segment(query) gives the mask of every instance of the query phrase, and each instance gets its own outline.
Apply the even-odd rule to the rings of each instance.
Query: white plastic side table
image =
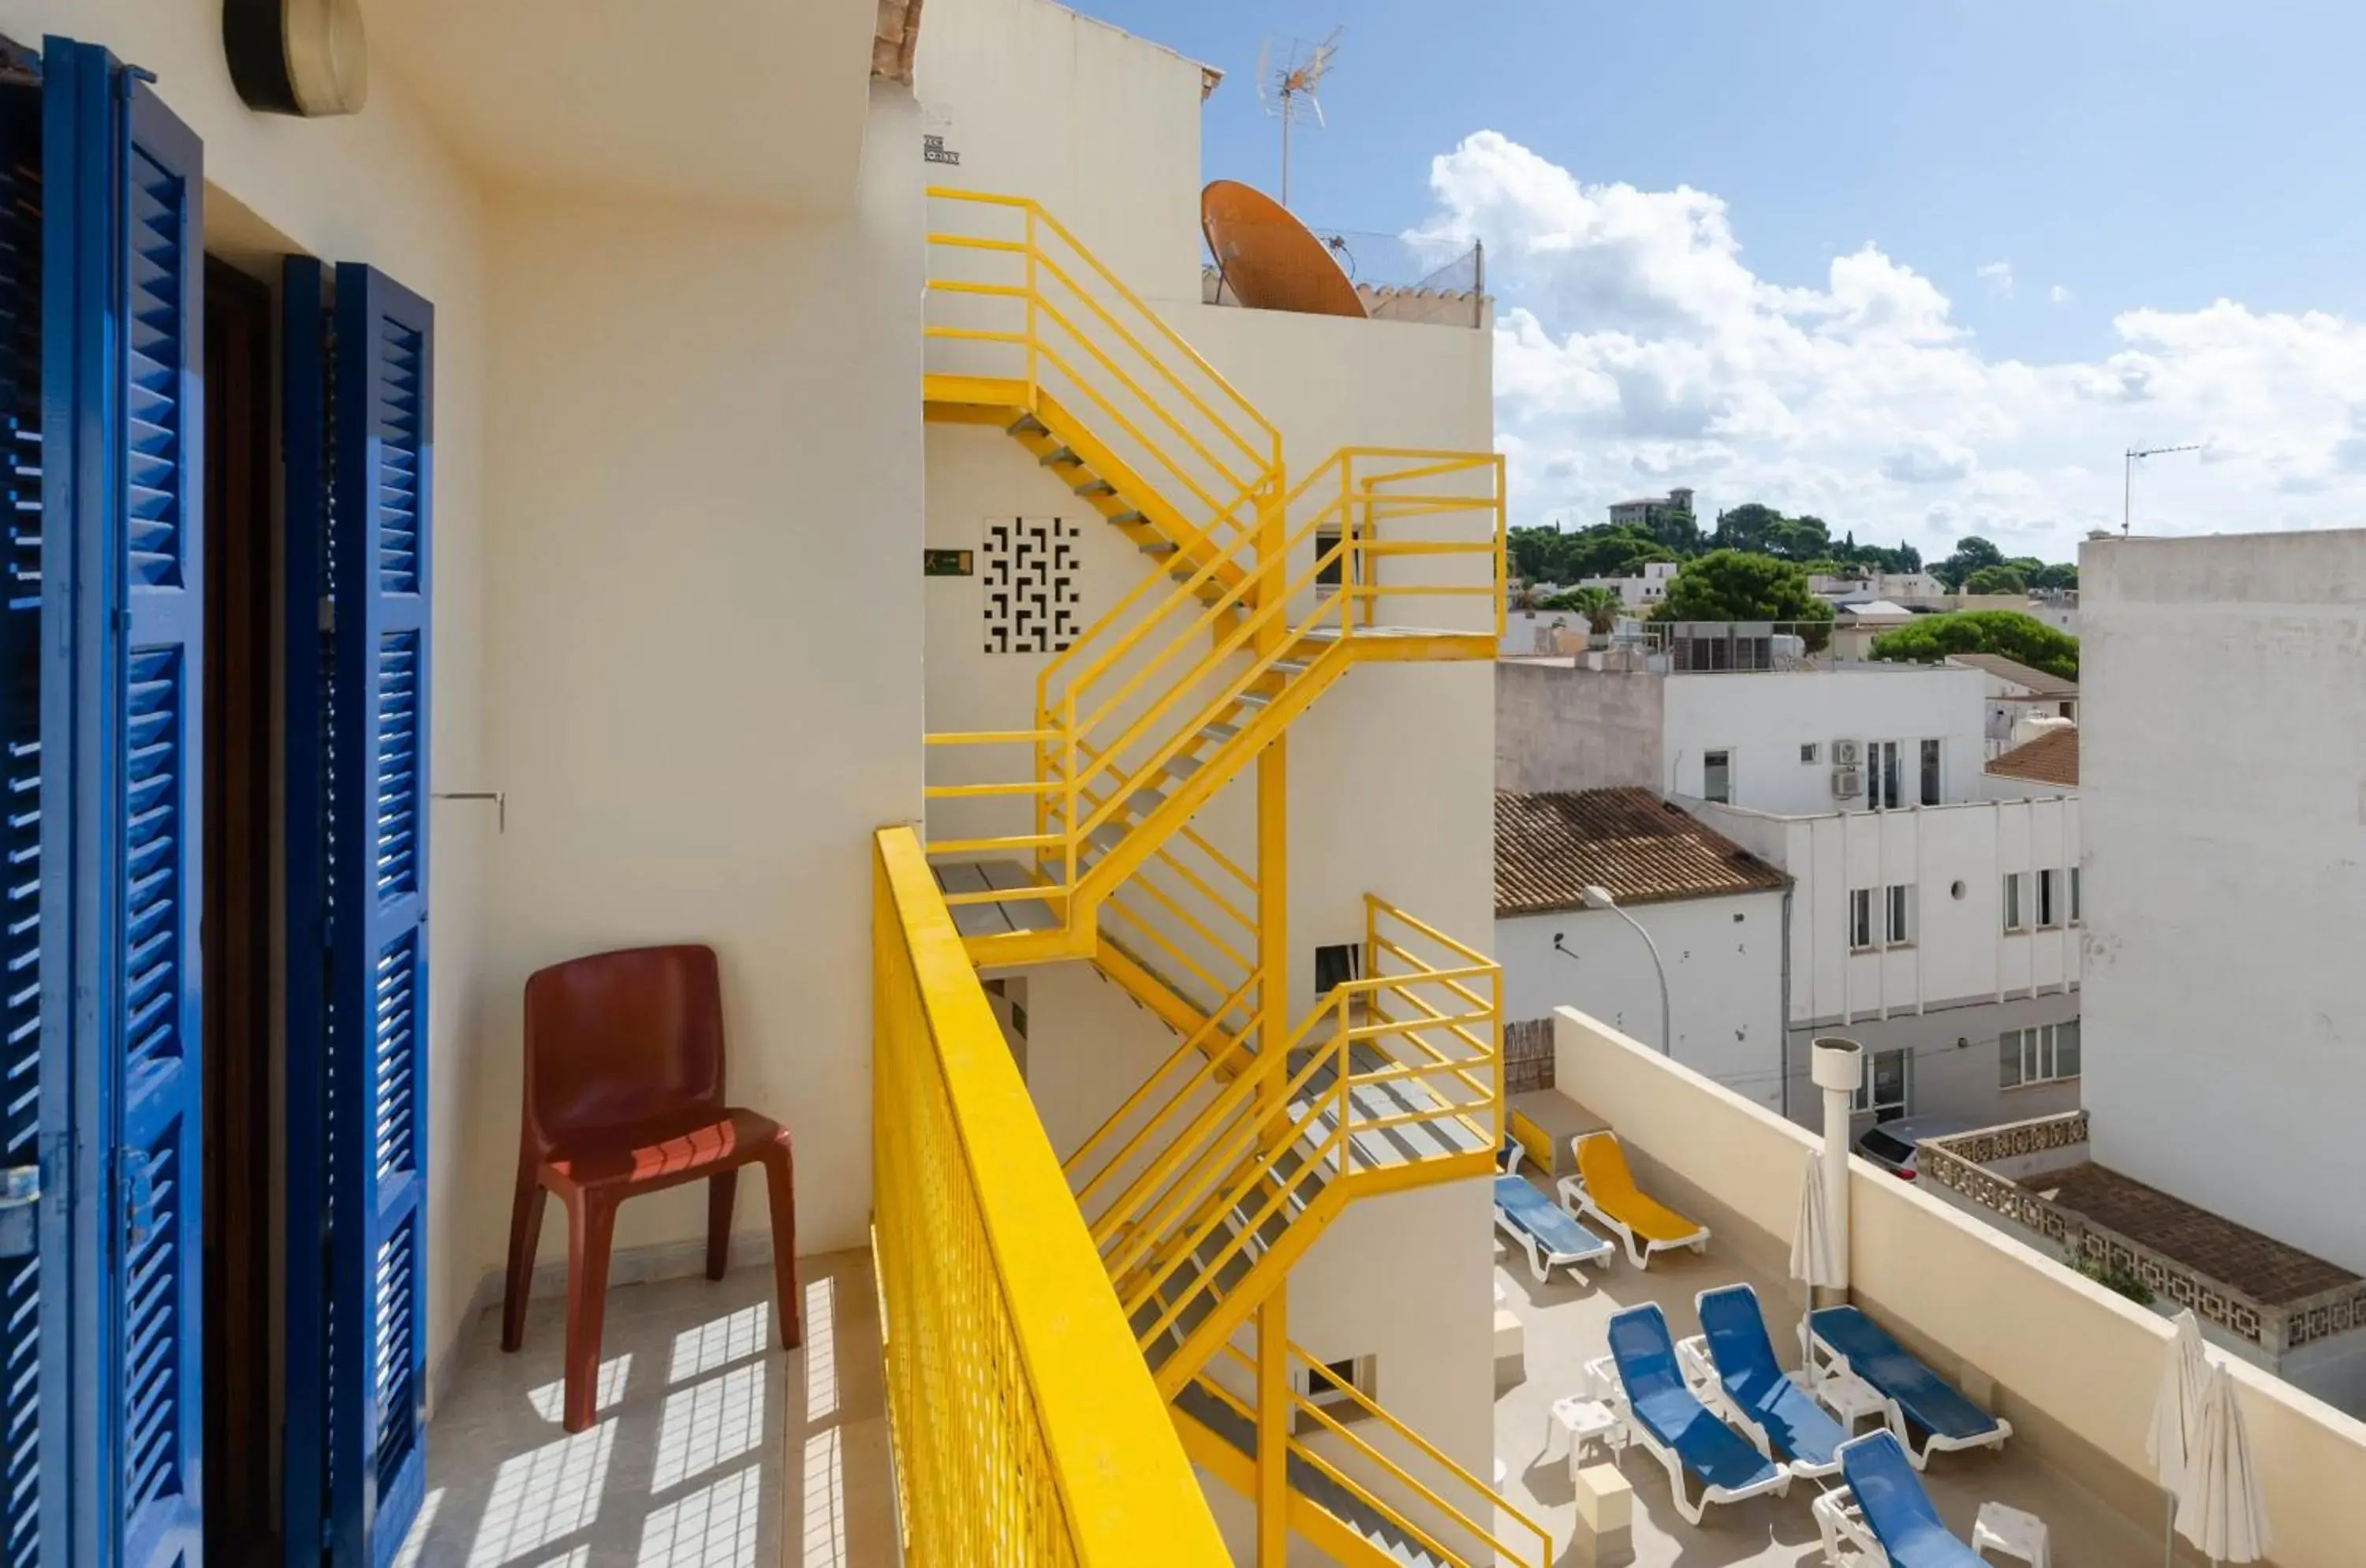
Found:
[[[1808,1384],[1808,1392],[1831,1411],[1853,1438],[1856,1435],[1857,1424],[1866,1417],[1886,1418],[1888,1404],[1883,1395],[1869,1383],[1853,1374],[1830,1372]]]
[[[2034,1516],[1994,1501],[1983,1503],[1976,1521],[1972,1541],[1974,1551],[1984,1558],[1991,1548],[2026,1562],[2033,1568],[2050,1568],[2050,1551],[2047,1527]]]
[[[1550,1412],[1552,1425],[1569,1436],[1571,1460],[1573,1468],[1588,1445],[1598,1440],[1609,1447],[1621,1446],[1625,1427],[1614,1406],[1603,1401],[1586,1396],[1569,1396],[1554,1403]]]

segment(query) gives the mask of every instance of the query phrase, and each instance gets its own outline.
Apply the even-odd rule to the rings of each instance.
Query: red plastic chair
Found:
[[[604,1299],[616,1210],[626,1198],[697,1180],[709,1180],[707,1275],[717,1280],[726,1273],[738,1167],[756,1161],[765,1166],[772,1222],[778,1309],[785,1348],[802,1343],[794,1254],[793,1165],[789,1133],[769,1118],[724,1103],[724,1043],[715,954],[704,945],[677,945],[600,953],[539,970],[525,983],[524,1111],[502,1322],[502,1349],[519,1349],[546,1197],[556,1191],[568,1211],[569,1245],[563,1426],[572,1434],[593,1421]]]

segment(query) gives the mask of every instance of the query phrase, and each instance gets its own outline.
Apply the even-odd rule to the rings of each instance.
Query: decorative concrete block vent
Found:
[[[2091,1161],[2088,1111],[2080,1111],[1925,1142],[1918,1163],[1926,1186],[2121,1292],[2166,1309],[2189,1308],[2224,1342],[2241,1342],[2252,1359],[2312,1394],[2355,1414],[2366,1401],[2353,1368],[2366,1348],[2366,1278]]]

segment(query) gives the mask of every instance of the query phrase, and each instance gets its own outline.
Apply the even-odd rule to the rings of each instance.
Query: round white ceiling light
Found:
[[[367,96],[367,49],[359,0],[225,0],[224,43],[232,78],[243,102],[258,111],[312,118],[354,114],[362,110]]]

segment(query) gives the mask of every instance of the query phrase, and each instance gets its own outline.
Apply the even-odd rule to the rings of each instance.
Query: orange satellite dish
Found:
[[[1353,284],[1319,239],[1285,209],[1252,186],[1221,179],[1206,186],[1202,197],[1203,231],[1225,286],[1242,305],[1255,309],[1360,318],[1369,314]]]

